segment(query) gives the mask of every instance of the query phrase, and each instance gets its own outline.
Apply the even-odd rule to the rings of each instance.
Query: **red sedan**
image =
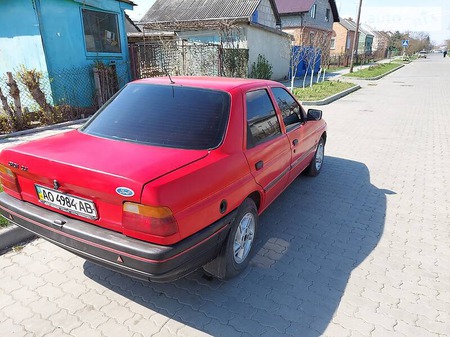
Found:
[[[326,126],[320,110],[309,109],[308,114],[282,84],[264,80],[194,77],[141,79],[128,84],[106,104],[80,129],[5,149],[0,154],[0,177],[4,192],[0,194],[0,213],[14,223],[76,254],[112,269],[138,278],[159,281],[175,280],[200,267],[218,278],[229,278],[243,270],[249,261],[258,225],[258,217],[291,182],[303,171],[314,177],[322,168],[326,138]]]

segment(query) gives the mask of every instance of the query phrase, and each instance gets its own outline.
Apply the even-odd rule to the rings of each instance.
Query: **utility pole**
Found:
[[[354,56],[357,52],[358,49],[359,33],[360,18],[362,5],[362,0],[360,0],[359,5],[357,19],[356,25],[356,29],[353,41],[353,48],[351,56],[350,65],[350,73],[353,73],[354,60]]]

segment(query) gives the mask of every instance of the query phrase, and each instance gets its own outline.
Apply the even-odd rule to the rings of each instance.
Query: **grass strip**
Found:
[[[351,73],[343,75],[347,77],[366,78],[372,78],[383,75],[396,68],[399,67],[399,63],[379,63],[381,64],[372,65],[367,68]]]
[[[300,88],[295,88],[293,92],[296,97],[301,101],[318,101],[334,95],[355,86],[355,84],[347,82],[335,81],[323,81],[325,82],[315,83],[312,87]]]

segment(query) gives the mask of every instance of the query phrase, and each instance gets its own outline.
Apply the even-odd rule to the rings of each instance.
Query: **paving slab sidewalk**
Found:
[[[450,123],[448,85],[450,74],[450,60],[431,57],[425,60],[418,60],[369,86],[322,108],[329,130],[323,172],[316,178],[300,177],[261,215],[254,255],[246,272],[232,280],[224,282],[204,277],[201,270],[170,284],[141,282],[94,265],[41,239],[35,240],[20,251],[11,251],[0,256],[0,334],[7,336],[71,337],[226,336],[250,337],[255,336],[367,337],[392,336],[448,337],[450,328],[450,192],[447,187],[450,180]]]

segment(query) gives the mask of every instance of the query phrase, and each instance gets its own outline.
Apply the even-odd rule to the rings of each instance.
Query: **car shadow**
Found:
[[[215,336],[266,335],[320,336],[326,329],[339,305],[351,273],[375,248],[383,232],[386,210],[386,194],[394,193],[380,189],[370,183],[370,170],[363,163],[327,156],[322,172],[317,178],[299,176],[261,217],[258,238],[250,265],[243,274],[229,281],[221,281],[209,278],[199,270],[180,280],[165,284],[138,281],[85,261],[84,270],[88,277],[140,305],[164,315],[169,319]]]

